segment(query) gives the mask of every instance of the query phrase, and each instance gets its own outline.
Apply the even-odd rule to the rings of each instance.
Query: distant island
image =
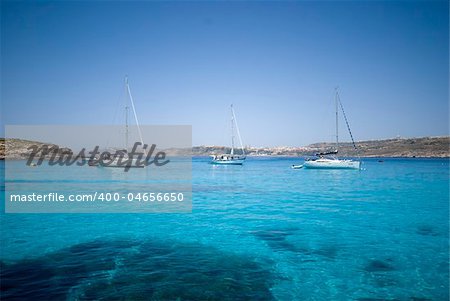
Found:
[[[391,139],[360,141],[356,142],[357,152],[351,143],[340,143],[339,148],[339,156],[346,157],[352,157],[356,156],[367,157],[401,157],[446,158],[450,157],[450,136],[443,137],[400,138]],[[313,144],[303,147],[265,147],[261,148],[247,147],[245,149],[246,154],[250,156],[312,156],[319,152],[335,150],[336,147],[334,143],[323,142]],[[194,156],[202,156],[225,153],[230,151],[230,147],[216,146],[195,146],[192,151]]]
[[[362,157],[389,157],[446,158],[450,157],[450,136],[443,137],[400,138],[391,139],[360,141],[356,143],[358,151],[355,151],[351,143],[340,143],[339,155],[343,157],[353,157],[358,155]],[[324,143],[317,143],[302,147],[246,147],[245,151],[248,156],[312,156],[319,152],[335,150],[335,143],[322,142]],[[33,145],[38,147],[47,144],[40,142],[17,139],[9,139],[0,138],[0,160],[9,159],[25,159],[30,152],[28,148]],[[229,152],[231,148],[222,146],[194,146],[192,149],[192,156],[205,156]],[[64,154],[73,153],[69,148],[59,146],[59,152]],[[53,144],[46,145],[57,146]],[[176,151],[171,153],[177,153]]]

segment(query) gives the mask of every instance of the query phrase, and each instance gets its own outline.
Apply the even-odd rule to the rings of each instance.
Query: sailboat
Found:
[[[336,110],[335,114],[336,120],[336,150],[328,152],[321,152],[316,154],[316,158],[306,160],[303,165],[304,168],[319,169],[360,169],[361,162],[357,160],[345,159],[338,159],[337,156],[339,149],[339,130],[338,132],[339,106],[341,109],[355,150],[357,150],[349,125],[344,109],[339,96],[338,90],[336,87],[335,100],[335,106]]]
[[[128,151],[129,147],[129,129],[128,118],[130,107],[129,105],[131,104],[131,108],[133,113],[137,129],[141,144],[141,146],[144,146],[142,135],[137,116],[136,111],[127,76],[125,78],[125,92],[126,96],[125,107],[125,149],[119,150],[111,157],[103,158],[101,166],[106,167],[119,167],[124,168],[126,163],[127,168],[142,168],[146,166],[142,163],[138,164],[137,162],[138,158],[133,158],[129,155]],[[144,148],[143,152],[145,158],[146,153]]]
[[[230,154],[211,155],[212,159],[211,164],[232,165],[241,165],[245,162],[246,157],[242,141],[237,123],[234,110],[231,104],[231,149]],[[234,128],[236,128],[241,148],[241,154],[235,154],[234,138]]]

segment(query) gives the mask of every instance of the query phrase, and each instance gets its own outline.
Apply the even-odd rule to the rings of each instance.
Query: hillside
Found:
[[[36,146],[39,148],[45,145],[49,145],[49,148],[53,147],[57,147],[57,145],[33,141],[18,139],[8,139],[0,138],[0,160],[9,159],[26,159],[31,152],[28,148],[32,146]],[[68,148],[60,147],[58,153],[62,154],[65,153],[71,153],[72,151]],[[48,159],[49,155],[46,156]],[[40,153],[38,151],[38,156]]]
[[[341,143],[340,148],[339,155],[346,157],[358,156],[365,157],[450,157],[450,137],[433,137],[411,138],[406,139],[402,138],[394,139],[378,140],[360,141],[356,143],[358,151],[355,151],[351,143]],[[316,143],[303,147],[283,147],[261,148],[247,147],[245,150],[248,155],[253,156],[310,156],[316,153],[335,149],[335,143]],[[219,146],[199,146],[193,148],[193,154],[198,156],[229,152],[230,148]]]
[[[401,138],[395,139],[360,141],[356,143],[359,152],[355,151],[351,143],[341,143],[339,155],[345,157],[359,156],[366,157],[450,157],[450,137],[428,137],[403,139]],[[248,156],[310,156],[316,153],[335,149],[335,143],[316,143],[303,147],[272,147],[262,148],[248,147],[244,150]],[[0,160],[5,159],[6,152],[6,159],[25,159],[29,152],[28,147],[35,145],[39,147],[45,143],[16,139],[4,139],[0,138]],[[230,147],[218,146],[196,146],[192,148],[192,155],[197,156],[207,156],[213,154],[218,154],[230,152]],[[168,153],[176,154],[181,153],[185,154],[185,151],[173,150]],[[60,152],[67,153],[72,151],[67,148],[60,148]],[[52,144],[50,146],[57,146]]]

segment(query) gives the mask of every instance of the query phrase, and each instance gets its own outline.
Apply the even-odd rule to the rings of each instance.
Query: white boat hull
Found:
[[[360,169],[360,161],[347,160],[331,159],[318,159],[316,160],[309,160],[304,162],[303,167],[313,169]]]
[[[224,165],[242,165],[244,162],[244,160],[226,160],[228,161],[222,160],[215,160],[211,161],[211,164]]]
[[[246,157],[237,156],[223,155],[221,156],[212,156],[212,161],[210,162],[211,164],[224,165],[242,165],[244,162],[246,158]]]

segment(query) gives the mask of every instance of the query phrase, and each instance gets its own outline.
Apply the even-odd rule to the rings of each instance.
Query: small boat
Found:
[[[291,168],[294,169],[299,169],[303,168],[303,165],[292,165]]]
[[[337,88],[336,87],[335,103],[336,113],[335,111],[336,121],[336,151],[318,153],[315,158],[306,160],[303,165],[305,168],[316,169],[360,169],[361,162],[359,160],[343,159],[338,159],[337,156],[339,148],[338,122],[338,118],[339,106],[341,109],[355,150],[357,150],[349,125],[347,118],[344,111],[343,106],[340,100],[339,95]]]
[[[227,165],[241,165],[245,162],[246,157],[242,141],[234,112],[233,105],[231,105],[231,149],[230,154],[211,155],[212,160],[211,160],[210,164]],[[235,127],[238,136],[241,148],[241,154],[235,154],[234,139],[234,131]]]

